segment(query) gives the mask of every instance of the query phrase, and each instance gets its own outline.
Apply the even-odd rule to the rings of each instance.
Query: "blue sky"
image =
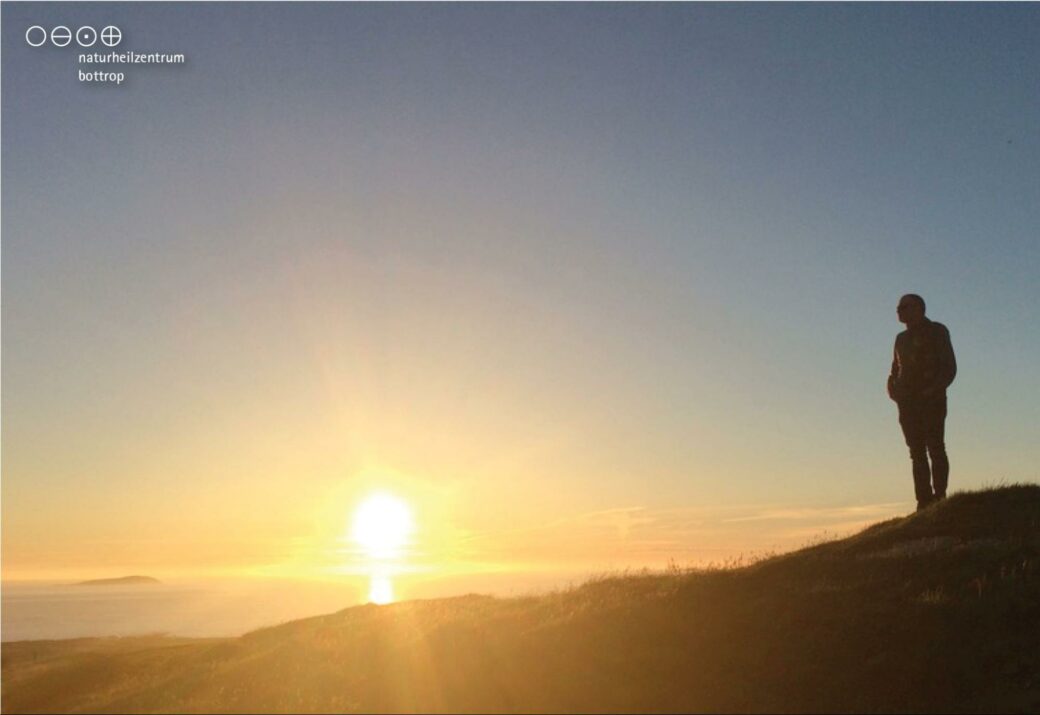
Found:
[[[5,562],[58,568],[89,534],[118,543],[153,528],[174,544],[181,528],[227,540],[229,531],[297,539],[328,495],[380,468],[450,504],[451,521],[468,534],[507,524],[521,529],[611,510],[779,506],[830,510],[911,501],[910,465],[885,388],[900,294],[917,291],[951,332],[961,371],[950,392],[951,489],[1036,478],[1040,335],[1033,311],[1040,300],[1039,10],[1028,4],[571,4],[5,3],[3,7],[3,493]],[[126,49],[185,53],[183,67],[127,66],[121,87],[80,84],[74,48],[30,48],[23,33],[29,25],[120,25]]]

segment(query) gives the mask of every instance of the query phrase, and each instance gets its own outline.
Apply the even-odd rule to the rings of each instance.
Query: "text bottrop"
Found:
[[[79,70],[78,75],[80,82],[113,83],[120,85],[124,80],[124,73],[98,71],[86,72]]]

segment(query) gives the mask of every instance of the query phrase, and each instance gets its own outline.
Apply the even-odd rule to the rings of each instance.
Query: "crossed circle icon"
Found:
[[[58,47],[67,47],[73,39],[73,34],[68,27],[61,25],[56,26],[48,33],[46,29],[38,25],[33,25],[26,30],[25,37],[27,44],[33,47],[39,47],[46,43],[48,36],[52,44]],[[78,44],[83,47],[91,47],[96,43],[99,37],[99,33],[91,26],[82,26],[75,32],[75,38]],[[122,39],[121,29],[113,25],[108,25],[100,33],[100,37],[103,44],[109,47],[114,47],[120,43]]]
[[[119,44],[122,38],[121,30],[115,26],[109,25],[104,28],[101,33],[101,40],[106,46],[113,47]]]

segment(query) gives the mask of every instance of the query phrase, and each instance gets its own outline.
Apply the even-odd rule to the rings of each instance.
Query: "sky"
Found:
[[[1040,8],[1031,4],[768,4],[2,3],[2,574],[5,579],[183,573],[331,574],[364,566],[349,538],[351,513],[372,492],[388,492],[408,503],[416,523],[406,563],[431,572],[683,564],[790,548],[913,510],[913,488],[907,451],[886,388],[900,294],[916,291],[950,331],[959,366],[946,427],[953,491],[1038,479],[1040,244]],[[30,47],[24,35],[30,26],[119,26],[122,51],[184,53],[183,65],[86,65],[77,47]],[[78,71],[123,71],[122,84],[80,82]]]

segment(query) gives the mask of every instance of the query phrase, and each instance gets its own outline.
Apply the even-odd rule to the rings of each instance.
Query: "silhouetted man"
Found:
[[[891,374],[888,379],[888,394],[898,405],[900,422],[911,456],[918,511],[935,501],[945,498],[948,484],[949,465],[944,445],[944,425],[947,412],[946,388],[952,383],[956,374],[956,362],[947,327],[925,317],[925,302],[918,294],[907,294],[901,298],[897,307],[898,319],[908,327],[896,336]]]

